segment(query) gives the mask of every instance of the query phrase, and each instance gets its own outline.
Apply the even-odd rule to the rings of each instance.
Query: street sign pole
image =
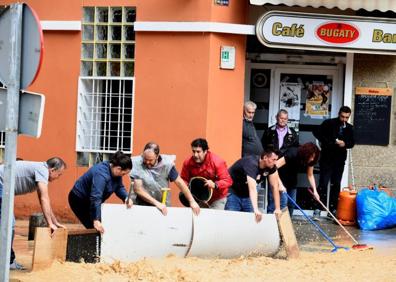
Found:
[[[5,136],[5,153],[4,176],[1,211],[1,226],[0,231],[1,235],[0,254],[0,281],[9,281],[10,253],[12,237],[13,223],[14,191],[15,193],[15,173],[17,149],[18,123],[19,99],[21,72],[22,27],[22,20],[23,4],[19,3],[10,5],[11,19],[11,32],[10,40],[11,44],[10,57],[10,68],[9,81],[7,85],[7,106]]]

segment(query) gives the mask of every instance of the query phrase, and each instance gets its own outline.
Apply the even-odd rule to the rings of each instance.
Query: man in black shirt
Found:
[[[346,106],[342,106],[339,111],[337,118],[325,120],[318,129],[313,132],[314,136],[320,141],[321,147],[321,157],[319,162],[320,168],[319,191],[320,196],[322,199],[326,199],[327,186],[330,180],[330,194],[329,209],[336,212],[342,176],[347,155],[347,149],[354,147],[354,139],[353,126],[347,122],[351,114],[351,109]]]
[[[275,209],[274,213],[281,214],[279,198],[279,176],[275,164],[278,158],[278,154],[271,149],[267,149],[260,156],[256,155],[252,155],[242,158],[236,162],[229,168],[229,172],[233,181],[232,185],[229,189],[229,193],[227,197],[227,201],[225,206],[225,210],[249,212],[254,212],[256,221],[259,222],[262,218],[262,213],[258,210],[257,191],[257,182],[263,181],[265,177],[268,177],[274,195]]]

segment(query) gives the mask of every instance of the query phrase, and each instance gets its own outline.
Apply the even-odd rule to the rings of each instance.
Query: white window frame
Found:
[[[133,150],[133,137],[134,115],[134,107],[135,81],[134,77],[90,77],[79,77],[78,94],[77,124],[76,145],[76,151],[80,152],[99,153],[113,153],[121,149],[125,153],[131,153]],[[95,82],[104,80],[117,82],[126,81],[132,81],[132,93],[126,93],[122,93],[120,88],[118,95],[127,95],[131,94],[131,105],[120,104],[125,101],[120,100],[118,106],[118,121],[107,120],[105,115],[105,120],[101,120],[102,111],[112,108],[112,105],[102,105],[98,98],[110,97],[111,93],[106,91],[102,92],[97,91],[97,84]],[[100,126],[103,122],[106,127],[118,123],[117,134],[117,146],[113,149],[109,147],[109,141],[112,136],[103,132]],[[129,138],[130,138],[130,144],[123,144],[122,138],[124,137],[124,124],[130,121],[125,119],[124,113],[125,109],[131,110],[131,119],[130,117],[131,126]],[[86,81],[92,81],[92,88],[88,90]],[[107,138],[107,146],[100,142]],[[89,95],[93,95],[88,100]]]

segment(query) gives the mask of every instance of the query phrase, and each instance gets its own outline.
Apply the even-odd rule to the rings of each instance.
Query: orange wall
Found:
[[[161,32],[137,32],[135,56],[136,60],[135,71],[136,84],[135,91],[134,133],[133,154],[139,154],[146,142],[153,140],[159,142],[162,153],[177,154],[177,167],[180,171],[182,161],[190,155],[190,142],[196,137],[207,137],[211,149],[223,157],[230,166],[240,156],[241,140],[241,120],[243,97],[244,73],[245,36],[228,34]],[[80,61],[81,33],[77,31],[44,31],[45,54],[41,71],[36,81],[29,89],[46,95],[46,105],[42,137],[38,139],[19,137],[18,156],[27,160],[43,161],[55,155],[64,158],[68,165],[68,169],[60,179],[50,185],[50,195],[55,214],[65,219],[74,218],[67,204],[67,195],[76,179],[87,169],[77,167],[75,145],[78,80]],[[158,0],[115,1],[95,0],[76,1],[78,0],[60,1],[31,0],[27,1],[36,11],[41,20],[80,20],[82,6],[136,6],[138,21],[214,21],[236,23],[244,23],[246,12],[246,1],[230,1],[230,7],[215,6],[212,1]],[[40,209],[36,195],[17,196],[15,206],[16,216],[26,216]],[[219,70],[220,50],[221,45],[236,46],[236,70]],[[178,204],[177,193],[173,193],[172,204]],[[113,197],[111,201],[119,201]],[[129,184],[127,178],[124,184]]]

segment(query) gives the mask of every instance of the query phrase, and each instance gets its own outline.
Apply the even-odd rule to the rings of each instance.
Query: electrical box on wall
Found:
[[[220,68],[223,69],[234,69],[235,67],[235,47],[231,46],[221,46],[220,63]]]

